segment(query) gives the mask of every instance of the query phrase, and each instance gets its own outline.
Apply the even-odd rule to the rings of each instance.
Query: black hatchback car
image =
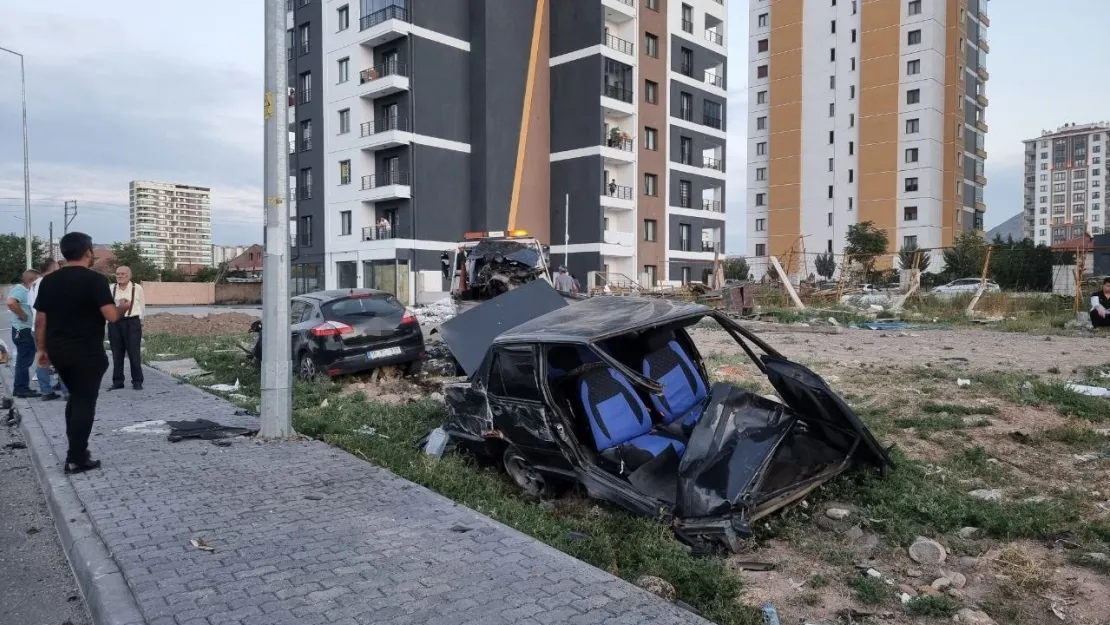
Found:
[[[292,354],[296,375],[306,380],[321,375],[333,376],[358,372],[390,365],[405,365],[406,375],[418,373],[426,356],[423,335],[415,314],[387,292],[367,289],[345,289],[309,293],[292,298],[290,308],[292,339]],[[251,329],[259,334],[254,349],[255,361],[261,362],[261,322],[256,321]]]

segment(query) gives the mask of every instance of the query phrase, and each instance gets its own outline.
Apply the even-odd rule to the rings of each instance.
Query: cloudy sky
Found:
[[[61,229],[63,200],[78,199],[80,213],[74,225],[103,241],[127,239],[127,183],[134,179],[177,181],[213,187],[214,243],[249,243],[261,240],[261,182],[262,0],[194,0],[186,4],[134,0],[29,2],[25,0],[0,0],[0,45],[26,54],[31,148],[33,231],[45,237],[49,220]],[[1101,30],[1110,18],[1110,3],[1105,0],[1065,0],[1047,11],[1043,0],[1009,0],[991,3],[988,98],[987,227],[991,227],[1019,211],[1022,203],[1022,140],[1065,123],[1110,119],[1110,93],[1101,63],[1110,56],[1110,41]],[[747,0],[730,0],[730,188],[728,249],[742,251],[746,86]],[[22,161],[17,58],[0,52],[0,232],[22,231]]]

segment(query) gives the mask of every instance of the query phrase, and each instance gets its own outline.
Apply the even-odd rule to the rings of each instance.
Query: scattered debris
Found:
[[[1065,384],[1065,389],[1084,395],[1099,397],[1110,397],[1110,388],[1099,387],[1072,383]]]
[[[900,600],[903,605],[908,604],[915,596],[903,591],[900,596]]]
[[[318,494],[308,494],[304,496],[304,499],[309,500],[316,501],[323,500],[325,496]]]
[[[635,580],[635,585],[670,602],[674,602],[676,598],[676,591],[673,585],[659,577],[646,575],[640,577]]]
[[[378,433],[376,428],[368,425],[364,425],[351,431],[352,433],[357,434],[370,436],[374,436],[385,439],[389,439],[389,437],[383,434]]]
[[[239,391],[241,387],[239,379],[236,377],[235,383],[230,385],[221,383],[208,386],[205,387],[206,389],[219,392],[224,392],[233,393]]]
[[[971,380],[962,378],[957,378],[957,386],[962,388],[965,387],[969,387],[971,384]]]
[[[955,622],[970,625],[996,625],[995,621],[984,612],[968,608],[964,608],[959,611],[953,619]]]
[[[475,529],[461,524],[456,524],[450,528],[450,531],[457,533],[467,533]]]
[[[427,442],[424,448],[426,454],[437,458],[442,456],[446,449],[449,438],[445,430],[441,427],[436,427],[427,438]]]
[[[171,428],[168,438],[169,442],[177,442],[187,439],[211,440],[256,434],[258,430],[245,428],[222,425],[206,419],[197,419],[193,421],[174,421],[164,422]]]
[[[32,526],[27,529],[26,532],[27,535],[34,535],[39,533],[40,529],[36,527]]]
[[[872,568],[866,571],[866,576],[877,579],[882,579],[882,573],[877,570]]]
[[[836,520],[843,520],[847,518],[852,513],[848,510],[843,508],[828,508],[825,512],[826,516],[831,519]]]
[[[454,317],[456,313],[454,303],[450,297],[445,297],[425,306],[415,308],[413,312],[416,316],[421,326],[436,326]]]
[[[941,544],[934,540],[923,537],[918,537],[908,550],[909,556],[916,562],[920,564],[933,565],[939,564],[945,561],[947,554],[945,549]]]
[[[975,537],[979,532],[979,527],[963,527],[957,531],[957,535],[961,538],[966,539],[970,539]]]
[[[204,551],[213,552],[216,550],[211,546],[202,538],[195,539],[190,540],[191,545],[195,548]]]
[[[17,449],[26,449],[26,445],[23,441],[19,440],[12,440],[5,445],[5,448],[14,450]]]
[[[1004,496],[1004,491],[1001,489],[977,489],[969,492],[967,496],[986,501],[1001,501]]]
[[[763,572],[770,571],[775,569],[775,565],[773,562],[751,561],[737,561],[732,563],[737,569],[758,572]]]
[[[210,375],[210,372],[203,370],[194,358],[186,358],[186,359],[162,361],[154,361],[149,364],[156,369],[175,377],[188,378],[196,377],[206,375]]]
[[[571,541],[581,541],[593,539],[590,535],[582,532],[574,531],[568,531],[566,534],[566,538]]]

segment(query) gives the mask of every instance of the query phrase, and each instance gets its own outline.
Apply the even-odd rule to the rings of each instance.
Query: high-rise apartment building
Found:
[[[175,264],[193,264],[207,266],[212,265],[210,188],[183,184],[140,181],[132,181],[129,186],[130,196],[130,242],[138,246],[144,256],[160,268],[165,267],[168,260]]]
[[[1101,193],[1110,186],[1110,167],[1103,163],[1110,129],[1110,123],[1067,124],[1054,131],[1044,131],[1039,138],[1025,140],[1024,235],[1039,245],[1053,245],[1087,234],[1102,234],[1106,232],[1108,215]]]
[[[296,186],[293,291],[356,286],[388,289],[407,301],[421,293],[442,293],[448,286],[441,274],[441,253],[452,250],[465,233],[522,229],[549,245],[553,264],[567,263],[584,284],[589,271],[605,273],[613,280],[658,283],[703,279],[724,239],[726,92],[726,8],[721,0],[295,0],[289,4],[290,148],[290,177]]]
[[[849,225],[870,221],[887,233],[891,252],[913,245],[929,249],[947,246],[964,230],[983,230],[985,139],[987,28],[987,0],[750,0],[750,29],[747,254],[798,258],[789,252],[843,252]]]

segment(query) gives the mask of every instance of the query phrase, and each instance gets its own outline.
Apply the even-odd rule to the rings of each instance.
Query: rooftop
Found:
[[[1059,127],[1055,130],[1042,130],[1041,135],[1034,139],[1028,139],[1024,141],[1025,143],[1036,141],[1044,138],[1056,136],[1063,136],[1098,131],[1110,131],[1110,122],[1103,121],[1084,124],[1069,123]]]

